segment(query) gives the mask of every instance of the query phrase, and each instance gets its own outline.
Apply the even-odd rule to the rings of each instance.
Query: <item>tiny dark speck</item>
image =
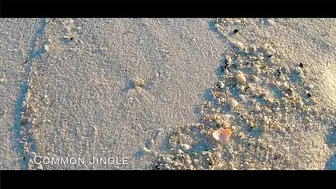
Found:
[[[308,98],[310,98],[312,95],[309,93],[307,93]]]
[[[232,32],[237,33],[240,31],[238,29],[233,29],[235,30]]]
[[[271,58],[272,56],[273,55],[268,55],[268,58]]]
[[[70,37],[71,42],[74,38],[75,37]]]
[[[299,67],[303,68],[303,64],[301,63],[300,62]]]

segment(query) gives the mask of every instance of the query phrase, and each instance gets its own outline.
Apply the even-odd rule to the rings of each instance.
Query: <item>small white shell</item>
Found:
[[[302,108],[304,105],[305,104],[301,101],[298,101],[297,104],[298,107]]]
[[[239,97],[242,101],[245,101],[246,99],[244,95],[242,94],[240,94]]]
[[[200,163],[201,162],[197,159],[194,159],[193,161],[196,165]]]
[[[229,57],[226,57],[227,63],[230,64],[231,64],[232,60],[231,57],[227,56]]]
[[[274,26],[275,24],[274,20],[270,19],[268,19],[268,23],[270,26]]]
[[[259,79],[257,76],[253,75],[252,74],[251,79],[252,81],[256,83],[260,80]]]
[[[223,81],[219,81],[218,84],[219,88],[221,88],[221,89],[225,87],[225,85]]]
[[[164,157],[166,158],[163,158],[163,162],[169,164],[175,163],[168,157]]]
[[[216,152],[214,155],[217,159],[221,159],[222,158],[222,154],[220,152]]]
[[[7,81],[7,80],[6,76],[4,76],[0,78],[0,83],[6,83]]]
[[[219,164],[214,166],[210,169],[213,170],[223,170],[223,165],[221,164]]]
[[[38,164],[36,168],[36,170],[43,170],[44,169],[42,164]]]
[[[231,117],[232,119],[233,116],[228,114],[224,114],[223,117],[226,121],[229,121]]]
[[[303,72],[302,68],[301,67],[297,67],[296,69],[299,74],[302,74]]]
[[[240,49],[243,49],[244,47],[243,43],[238,41],[236,43],[235,41],[235,45]]]
[[[45,45],[44,48],[48,53],[49,50],[49,46],[47,45]]]
[[[235,99],[231,98],[230,98],[228,102],[229,102],[229,106],[231,110],[232,109],[238,106],[238,103]]]
[[[236,78],[237,83],[242,84],[244,84],[246,82],[246,78],[242,72],[238,72],[235,78]]]
[[[254,109],[257,113],[258,112],[261,110],[259,106],[257,104]]]
[[[191,147],[187,144],[182,144],[181,146],[183,150],[186,150],[184,151],[191,149]]]
[[[145,153],[150,154],[151,152],[152,151],[148,149],[144,146],[140,148],[142,149],[141,150]]]

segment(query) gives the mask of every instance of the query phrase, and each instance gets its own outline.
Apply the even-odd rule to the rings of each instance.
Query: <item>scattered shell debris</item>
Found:
[[[156,160],[153,165],[152,169],[159,170],[173,169],[202,170],[209,170],[238,169],[242,170],[253,169],[302,169],[299,162],[295,162],[288,152],[281,151],[275,146],[266,142],[264,135],[283,137],[290,133],[303,130],[288,123],[294,120],[311,129],[317,122],[322,123],[326,121],[336,124],[335,111],[327,108],[322,108],[316,94],[315,87],[306,79],[304,63],[297,63],[297,67],[285,66],[279,62],[283,61],[278,57],[277,48],[270,44],[247,44],[237,41],[231,45],[223,56],[224,61],[220,67],[222,72],[211,90],[212,99],[199,106],[201,114],[199,122],[178,127],[169,137],[169,152],[157,153]],[[215,19],[215,26],[217,31],[230,40],[229,32],[225,32],[225,25],[233,23],[234,19]],[[239,30],[239,35],[243,35],[243,30]],[[240,20],[239,24],[244,24],[244,20]],[[273,20],[271,25],[276,24]]]

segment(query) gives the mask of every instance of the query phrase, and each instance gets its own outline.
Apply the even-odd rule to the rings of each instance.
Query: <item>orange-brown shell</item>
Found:
[[[214,139],[220,142],[228,141],[231,135],[231,130],[227,128],[228,129],[220,128],[218,130],[214,131],[212,135]]]

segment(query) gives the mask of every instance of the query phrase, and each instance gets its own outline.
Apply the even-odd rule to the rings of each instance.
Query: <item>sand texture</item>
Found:
[[[1,19],[0,45],[0,126],[1,132],[0,169],[123,169],[127,170],[140,169],[231,169],[245,170],[258,169],[294,169],[299,170],[320,169],[336,169],[336,111],[336,48],[336,19],[229,19],[187,18],[87,19]],[[231,130],[228,141],[217,141],[213,136],[213,132],[220,128]],[[89,163],[92,157],[114,159],[109,163],[104,162]],[[72,158],[74,162],[52,163],[47,160]],[[127,159],[127,163],[121,164],[122,159]],[[45,162],[35,163],[44,158]]]

